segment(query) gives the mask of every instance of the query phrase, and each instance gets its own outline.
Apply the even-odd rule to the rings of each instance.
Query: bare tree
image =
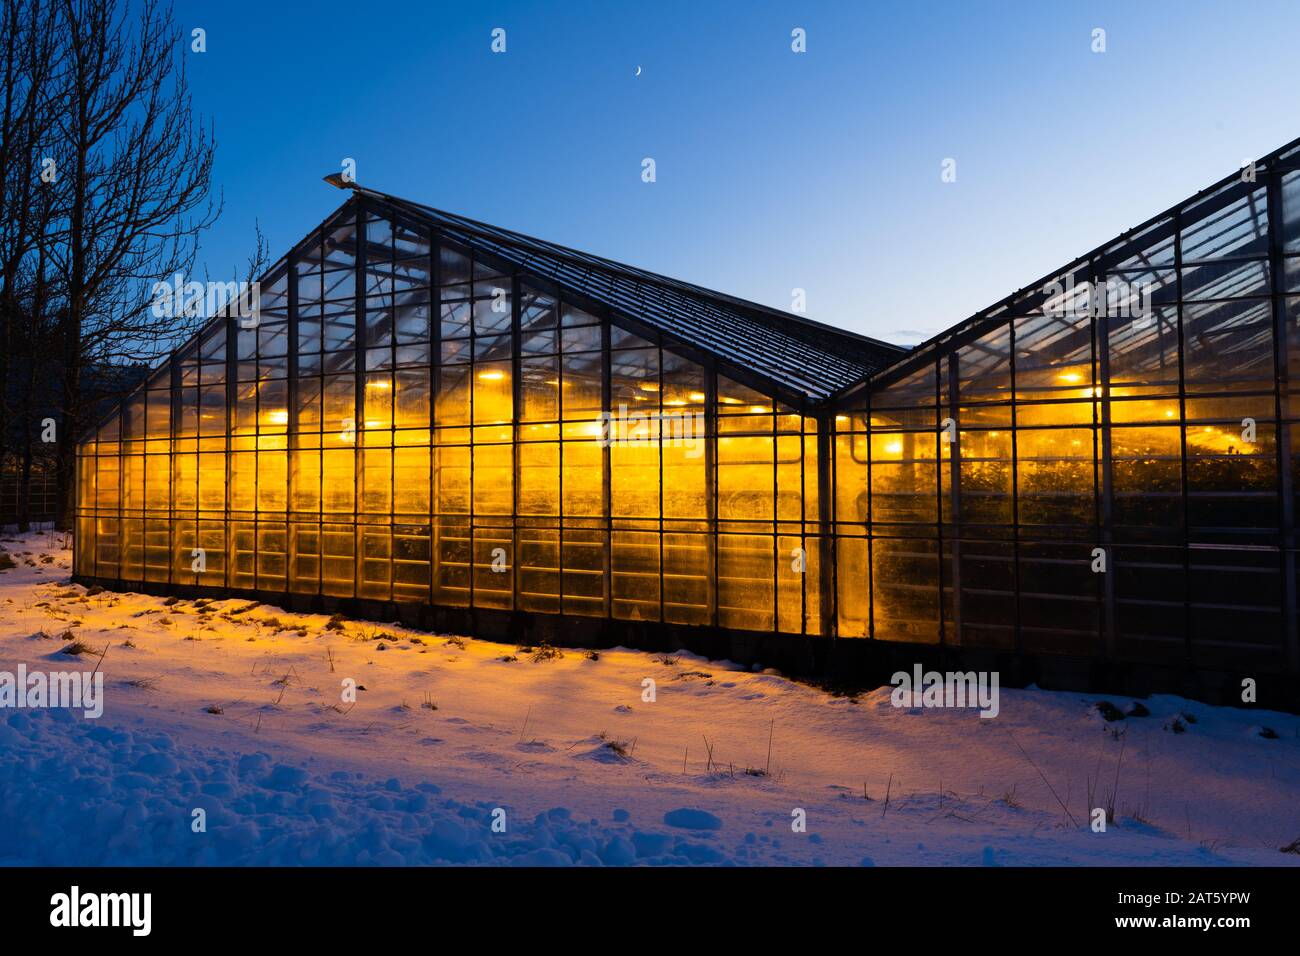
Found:
[[[7,0],[0,21],[0,154],[0,309],[0,476],[12,470],[10,459],[11,441],[17,439],[20,446],[26,421],[13,413],[11,393],[30,398],[23,381],[12,378],[15,371],[33,374],[37,364],[36,345],[49,343],[39,332],[41,303],[33,303],[33,295],[49,295],[49,287],[34,278],[46,275],[32,260],[48,250],[48,243],[57,240],[55,182],[43,148],[50,137],[55,117],[50,92],[61,83],[62,47],[56,32],[46,28],[53,6],[46,0]]]
[[[62,421],[58,445],[59,527],[70,527],[74,494],[75,445],[85,425],[81,375],[89,362],[146,362],[168,351],[191,331],[196,317],[177,314],[156,315],[149,300],[152,281],[191,270],[200,233],[213,222],[221,209],[209,197],[215,142],[211,130],[194,117],[184,64],[187,47],[170,11],[153,0],[141,0],[135,15],[111,0],[58,0],[52,23],[66,44],[64,78],[55,94],[55,144],[61,176],[66,178],[66,205],[53,252],[65,298],[56,335],[60,347]]]

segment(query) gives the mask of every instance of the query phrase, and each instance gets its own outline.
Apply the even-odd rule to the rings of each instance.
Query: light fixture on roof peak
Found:
[[[334,172],[323,177],[324,181],[340,189],[346,189],[355,190],[359,188],[359,184],[354,180],[346,178],[341,172]]]

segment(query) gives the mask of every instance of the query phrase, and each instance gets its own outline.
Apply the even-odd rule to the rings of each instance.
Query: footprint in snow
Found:
[[[534,753],[547,753],[554,752],[555,748],[539,740],[534,740],[516,744],[514,749],[518,751]]]

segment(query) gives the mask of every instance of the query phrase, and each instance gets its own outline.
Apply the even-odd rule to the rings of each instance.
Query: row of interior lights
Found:
[[[483,381],[499,381],[505,379],[505,372],[498,370],[488,369],[478,372],[478,378]],[[283,410],[269,412],[268,423],[280,425],[288,423],[288,412]],[[366,382],[366,387],[381,391],[389,391],[394,387],[388,379]],[[1083,376],[1075,372],[1063,372],[1057,378],[1065,384],[1079,384]],[[769,414],[773,409],[762,405],[751,405],[747,411],[756,414]],[[639,385],[642,391],[659,392],[659,384],[655,382],[644,382]],[[720,404],[735,405],[744,404],[741,400],[720,395],[719,400]],[[702,403],[706,397],[702,392],[693,392],[688,396],[692,403]],[[895,442],[885,446],[887,453],[898,453],[902,451],[901,443]],[[851,421],[848,415],[836,415],[835,422],[842,424]],[[664,403],[671,406],[682,406],[688,403],[681,400],[674,400]],[[1165,418],[1175,418],[1177,413],[1172,409],[1165,409]],[[1218,432],[1215,428],[1206,425],[1205,432]],[[548,380],[547,384],[558,385],[560,380]],[[990,432],[990,437],[998,437],[998,431]],[[1101,389],[1093,389],[1095,395],[1100,395]],[[367,427],[372,427],[372,422],[366,422]]]

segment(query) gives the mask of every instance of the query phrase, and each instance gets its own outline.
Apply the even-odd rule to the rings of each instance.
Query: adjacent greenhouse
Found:
[[[1300,149],[1292,144],[911,351],[359,187],[342,207],[262,279],[256,304],[211,320],[80,446],[76,569],[79,580],[176,593],[240,593],[295,607],[331,609],[519,638],[694,646],[746,658],[824,665],[971,654],[1018,665],[1028,679],[1043,679],[1050,659],[1082,661],[1084,683],[1162,669],[1223,689],[1244,675],[1294,684],[1298,669],[1294,438],[1300,415],[1288,385],[1300,366]]]
[[[1297,672],[1295,493],[1299,407],[1288,384],[1300,369],[1300,152],[1293,144],[982,312],[839,397],[836,424],[836,567],[839,580],[839,635],[1101,661],[1159,664],[1189,672],[1254,676]]]

